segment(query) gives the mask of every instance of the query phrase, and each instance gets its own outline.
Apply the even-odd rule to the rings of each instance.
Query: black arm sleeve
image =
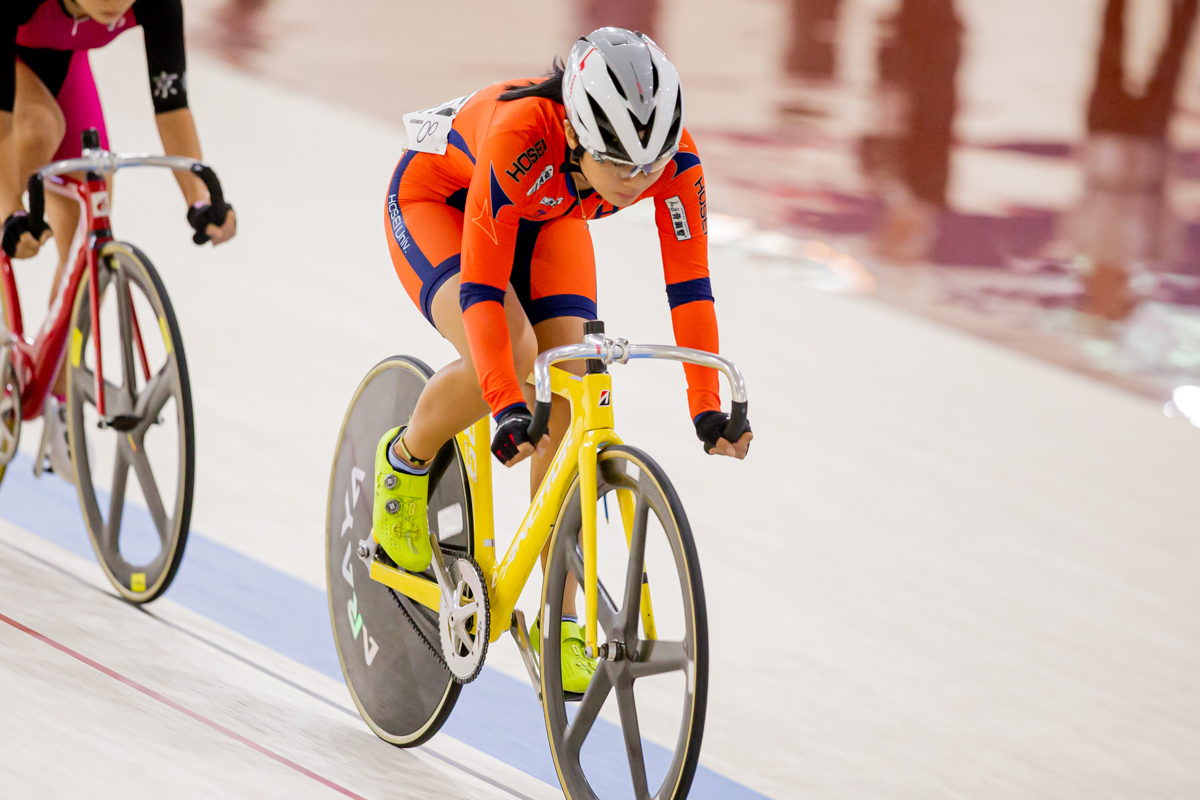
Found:
[[[188,107],[187,90],[186,53],[182,0],[138,0],[133,8],[136,20],[143,27],[150,85],[155,113],[159,114]]]
[[[17,28],[28,21],[42,0],[3,0],[0,4],[0,111],[12,112],[14,107],[16,74],[15,69]]]

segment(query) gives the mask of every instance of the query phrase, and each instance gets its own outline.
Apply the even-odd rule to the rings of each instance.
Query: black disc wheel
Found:
[[[368,539],[372,524],[374,461],[378,441],[386,431],[408,421],[432,370],[419,360],[395,355],[377,364],[360,383],[345,416],[337,446],[328,497],[326,543],[328,598],[339,660],[352,697],[365,721],[379,737],[397,746],[411,747],[421,744],[437,732],[452,710],[461,689],[441,660],[438,614],[370,578],[369,567],[357,553],[357,542]],[[471,519],[467,478],[457,445],[453,439],[442,448],[431,465],[429,519],[449,562],[456,555],[472,555]],[[376,557],[388,563],[381,548]],[[432,571],[426,571],[425,577],[434,580]]]
[[[91,543],[108,578],[122,596],[137,604],[154,600],[168,588],[183,558],[189,529],[195,470],[193,410],[181,332],[163,282],[147,257],[131,245],[114,242],[104,246],[98,259],[99,323],[105,406],[103,417],[98,410],[96,384],[96,359],[90,283],[85,276],[76,295],[67,345],[67,418],[73,475]]]
[[[687,518],[676,493],[660,468],[640,450],[614,445],[598,455],[598,503],[599,644],[605,654],[579,704],[569,702],[563,692],[561,642],[556,625],[542,624],[542,685],[547,728],[556,768],[567,800],[590,800],[632,797],[642,800],[676,800],[686,797],[698,762],[705,717],[708,661],[706,612],[699,563]],[[568,573],[584,584],[584,566],[578,538],[582,525],[578,478],[556,525],[543,593],[542,613],[555,620],[561,617]],[[584,608],[582,589],[576,600],[581,615]]]

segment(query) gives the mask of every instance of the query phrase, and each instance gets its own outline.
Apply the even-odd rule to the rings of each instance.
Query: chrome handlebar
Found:
[[[552,393],[551,388],[550,365],[566,361],[587,359],[600,361],[605,365],[627,363],[631,360],[654,359],[675,361],[713,368],[724,374],[730,385],[733,402],[726,438],[730,441],[744,425],[748,411],[748,399],[743,375],[737,366],[727,358],[704,350],[676,346],[631,344],[625,339],[610,339],[601,334],[590,333],[585,335],[583,343],[552,348],[540,354],[535,361],[534,368],[536,403],[529,434],[531,441],[537,443],[545,432],[549,421]]]
[[[31,176],[28,183],[30,228],[35,237],[40,237],[46,226],[44,215],[45,204],[44,193],[44,179],[80,171],[95,175],[108,175],[127,167],[165,167],[173,170],[190,172],[200,178],[207,187],[214,212],[221,218],[228,209],[219,180],[211,167],[195,159],[182,156],[144,154],[129,154],[123,155],[100,148],[98,135],[94,129],[88,129],[82,133],[83,148],[81,157],[54,162],[40,169]],[[198,245],[207,240],[207,236],[198,233],[193,237]]]
[[[100,175],[108,175],[126,167],[148,166],[165,167],[177,171],[196,171],[206,165],[195,159],[179,156],[144,154],[120,154],[106,150],[89,148],[84,150],[81,157],[54,162],[37,171],[44,178],[75,172],[85,171]]]

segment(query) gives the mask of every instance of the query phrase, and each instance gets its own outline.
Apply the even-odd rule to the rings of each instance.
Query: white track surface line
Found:
[[[163,797],[265,796],[324,797],[348,796],[332,787],[365,797],[551,799],[561,793],[445,736],[423,749],[401,751],[377,739],[361,722],[343,686],[239,636],[167,600],[156,602],[148,614],[111,596],[94,565],[0,520],[0,573],[5,591],[1,614],[77,654],[78,658],[0,620],[0,636],[6,655],[0,663],[0,690],[7,699],[0,714],[0,770],[5,774],[6,796],[128,796],[134,774],[138,792],[153,791]],[[68,778],[55,764],[72,763]]]
[[[703,458],[687,418],[681,371],[675,366],[633,365],[615,376],[621,433],[664,465],[689,511],[704,564],[712,643],[711,691],[703,763],[772,797],[1037,798],[1200,796],[1200,501],[1200,435],[1149,403],[860,298],[818,295],[740,255],[715,250],[712,273],[724,349],[747,373],[756,442],[745,464]],[[195,528],[316,586],[323,586],[322,537],[329,464],[345,405],[366,368],[391,352],[413,353],[437,367],[452,355],[403,294],[385,251],[383,198],[403,137],[397,129],[194,58],[190,89],[205,146],[241,215],[242,235],[218,251],[191,247],[176,189],[168,175],[122,175],[116,195],[116,232],[140,245],[160,267],[180,317],[196,398],[198,461]],[[655,232],[637,209],[592,226],[600,269],[600,309],[610,332],[637,341],[670,341]],[[94,55],[116,147],[157,150],[137,35]],[[406,754],[371,741],[364,725],[313,701],[293,699],[273,724],[286,756],[296,735],[347,737],[379,750],[378,770],[407,770]],[[151,679],[204,706],[248,694],[241,684],[177,685],[198,666],[172,654]],[[46,732],[69,729],[79,709],[36,693],[72,691],[22,676],[8,694],[48,710]],[[497,513],[515,527],[527,472],[500,476]],[[120,651],[125,629],[105,629],[84,642],[135,673],[139,662]],[[19,267],[27,309],[42,295],[35,278],[42,264]],[[50,606],[38,612],[48,635],[63,632],[72,619]],[[117,718],[96,712],[93,740],[113,737]],[[215,759],[193,761],[197,776],[213,779]],[[74,682],[81,669],[43,655]]]

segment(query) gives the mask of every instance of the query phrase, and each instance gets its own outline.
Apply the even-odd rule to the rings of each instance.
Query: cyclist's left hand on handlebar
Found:
[[[35,235],[34,229],[35,223],[25,210],[12,213],[3,224],[3,233],[0,239],[0,246],[10,258],[23,259],[30,258],[37,255],[41,246],[50,238],[51,232],[48,226],[43,225],[41,231]]]
[[[519,406],[505,411],[497,419],[497,429],[491,444],[492,453],[507,467],[511,467],[534,453],[535,448],[528,435],[528,430],[533,417],[526,407]],[[539,454],[543,452],[549,437],[544,434],[536,449]]]
[[[753,435],[748,420],[745,424],[736,441],[731,442],[725,438],[725,431],[729,421],[729,414],[721,411],[707,411],[697,416],[694,422],[698,438],[703,442],[705,452],[711,455],[722,455],[742,459],[746,457]]]
[[[211,241],[215,246],[233,238],[237,233],[236,215],[232,205],[225,204],[223,217],[219,218],[216,210],[208,201],[191,206],[188,211],[187,217],[189,223],[196,232],[192,240],[199,245]]]

